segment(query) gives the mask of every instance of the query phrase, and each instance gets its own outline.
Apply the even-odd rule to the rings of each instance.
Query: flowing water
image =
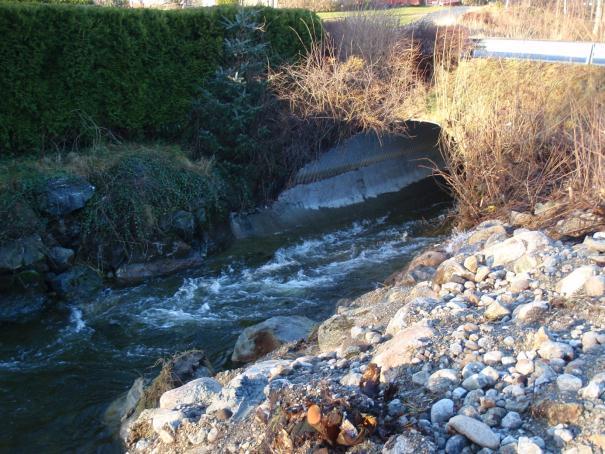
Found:
[[[156,360],[190,348],[204,348],[217,368],[229,367],[229,354],[242,328],[275,315],[304,315],[318,321],[329,317],[339,299],[357,296],[375,287],[390,274],[404,265],[412,255],[433,241],[437,215],[444,205],[433,201],[430,207],[420,211],[402,213],[382,211],[381,216],[342,222],[321,232],[313,231],[236,242],[225,252],[209,259],[204,267],[184,274],[151,281],[137,287],[122,289],[108,289],[88,300],[72,301],[26,325],[0,326],[0,398],[3,420],[0,426],[0,452],[120,452],[120,446],[111,430],[103,422],[103,413],[113,400],[128,389],[137,377],[157,373]]]

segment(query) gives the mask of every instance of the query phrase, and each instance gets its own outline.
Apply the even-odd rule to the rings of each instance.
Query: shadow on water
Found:
[[[226,251],[210,258],[202,268],[130,288],[107,288],[98,296],[57,306],[42,318],[25,324],[3,326],[0,338],[0,398],[5,419],[0,427],[0,452],[117,452],[121,450],[112,433],[103,423],[103,414],[113,400],[128,389],[137,377],[153,375],[156,359],[191,348],[204,348],[217,367],[228,367],[230,351],[243,327],[276,315],[305,315],[318,321],[330,316],[338,299],[357,296],[375,287],[394,271],[399,269],[417,252],[437,239],[442,219],[438,217],[449,205],[448,196],[437,189],[433,180],[415,184],[412,191],[384,195],[364,204],[335,212],[330,218],[295,233],[237,241]]]

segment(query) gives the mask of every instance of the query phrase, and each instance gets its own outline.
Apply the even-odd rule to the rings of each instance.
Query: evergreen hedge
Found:
[[[233,18],[237,10],[229,6],[169,11],[48,4],[0,3],[0,153],[19,153],[90,140],[100,127],[126,138],[155,138],[170,139],[178,136],[187,119],[196,90],[221,62],[226,17]],[[310,31],[320,29],[317,16],[305,10],[279,10],[262,7],[261,14],[266,27],[272,63],[293,59],[310,43]]]

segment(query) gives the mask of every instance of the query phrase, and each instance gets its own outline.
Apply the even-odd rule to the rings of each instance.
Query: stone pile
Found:
[[[304,411],[311,402],[321,406],[327,397],[345,400],[351,409],[376,416],[379,428],[350,450],[357,452],[409,453],[415,452],[466,453],[597,453],[605,450],[605,275],[600,257],[605,253],[605,232],[589,235],[579,245],[551,239],[545,232],[516,229],[496,221],[484,223],[470,232],[454,235],[433,250],[419,256],[385,288],[378,289],[339,309],[338,313],[321,324],[314,340],[282,347],[268,358],[239,371],[219,374],[215,379],[200,379],[161,396],[159,409],[145,410],[130,430],[127,442],[131,452],[183,452],[193,448],[200,452],[224,452],[269,452],[278,444],[288,452],[306,452],[329,447],[319,437],[296,438],[294,433],[274,428],[282,412]],[[380,381],[374,395],[361,386],[366,370],[378,366]]]

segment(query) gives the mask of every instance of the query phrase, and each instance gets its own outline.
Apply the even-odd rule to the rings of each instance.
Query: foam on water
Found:
[[[43,411],[46,440],[38,439],[36,447],[45,446],[61,447],[55,451],[77,450],[103,432],[99,422],[111,400],[128,390],[136,377],[153,375],[160,358],[167,358],[177,352],[195,348],[204,348],[216,369],[228,364],[231,350],[243,328],[276,315],[302,315],[318,320],[329,318],[338,299],[355,297],[375,287],[394,271],[400,269],[413,254],[435,239],[423,237],[424,223],[403,221],[386,216],[378,219],[354,222],[323,234],[307,234],[294,239],[286,235],[259,240],[238,242],[228,251],[209,258],[202,268],[175,276],[150,281],[136,287],[106,289],[94,298],[87,298],[58,305],[54,318],[41,320],[30,331],[13,328],[0,343],[0,397],[12,415],[10,433],[0,433],[0,452],[3,437],[24,433]],[[75,438],[67,434],[75,419],[83,422]],[[31,440],[23,438],[14,442],[14,446],[30,446]],[[112,442],[104,438],[96,447]]]

